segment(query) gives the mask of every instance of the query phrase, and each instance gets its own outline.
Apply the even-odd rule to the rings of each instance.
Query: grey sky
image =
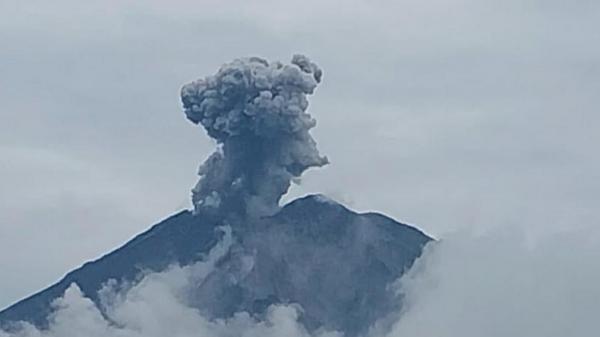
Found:
[[[288,61],[293,53],[306,53],[324,69],[324,80],[311,99],[310,113],[319,121],[312,134],[333,164],[321,169],[310,171],[290,195],[321,191],[359,210],[377,210],[418,226],[438,238],[451,231],[521,224],[531,231],[553,230],[598,223],[597,200],[600,184],[598,93],[600,89],[600,7],[593,1],[400,1],[233,1],[0,1],[0,246],[0,308],[53,282],[70,269],[113,248],[160,219],[189,206],[189,191],[196,181],[196,168],[213,149],[213,143],[196,127],[186,121],[179,101],[179,89],[184,83],[215,72],[219,65],[236,57],[253,55]]]

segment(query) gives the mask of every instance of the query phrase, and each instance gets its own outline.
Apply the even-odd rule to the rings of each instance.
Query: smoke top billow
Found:
[[[238,59],[222,66],[216,75],[195,81],[184,86],[181,91],[181,97],[187,118],[194,123],[202,125],[209,135],[217,141],[219,149],[211,155],[199,169],[200,180],[193,190],[193,202],[196,211],[226,210],[250,214],[272,213],[277,209],[280,198],[288,191],[292,179],[299,177],[309,167],[319,167],[328,163],[327,158],[320,156],[315,142],[308,131],[317,124],[307,111],[308,105],[307,95],[312,94],[322,77],[322,70],[303,55],[294,55],[290,64],[270,62],[258,57]]]

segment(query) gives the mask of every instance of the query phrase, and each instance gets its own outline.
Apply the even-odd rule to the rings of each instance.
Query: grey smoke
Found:
[[[256,57],[238,59],[222,66],[216,75],[197,80],[184,86],[181,91],[181,97],[186,116],[193,123],[202,125],[210,137],[216,140],[220,146],[199,169],[200,180],[194,189],[192,198],[196,211],[222,210],[258,214],[270,213],[277,209],[280,198],[287,192],[293,179],[298,177],[310,167],[319,167],[328,163],[327,158],[320,156],[315,142],[308,131],[317,124],[307,111],[308,105],[307,96],[313,93],[322,77],[322,70],[305,56],[294,55],[290,64],[269,61]]]

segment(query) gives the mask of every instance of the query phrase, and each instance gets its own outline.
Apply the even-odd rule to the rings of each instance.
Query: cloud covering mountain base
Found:
[[[253,318],[247,313],[239,313],[228,319],[216,320],[208,320],[197,310],[186,304],[186,299],[192,287],[202,282],[215,268],[216,262],[229,252],[232,244],[231,229],[225,228],[226,234],[222,240],[203,261],[186,267],[174,266],[165,272],[147,274],[136,284],[119,284],[115,281],[108,282],[101,291],[102,309],[84,296],[75,283],[66,291],[64,295],[53,303],[54,312],[49,319],[50,323],[48,329],[41,330],[27,323],[15,323],[11,332],[0,332],[0,337],[66,337],[70,336],[89,337],[135,337],[184,336],[266,336],[308,336],[307,332],[297,320],[299,309],[293,306],[272,306],[261,319]],[[319,333],[315,336],[336,336],[336,334]]]
[[[593,227],[567,230],[558,233],[526,234],[525,226],[511,226],[476,235],[468,232],[456,233],[428,247],[419,261],[399,282],[401,292],[405,294],[404,301],[405,308],[399,315],[391,336],[434,337],[504,337],[508,336],[535,337],[593,336],[599,329],[598,314],[600,310],[600,269],[597,264],[600,259],[600,231]]]
[[[600,248],[597,244],[600,232],[594,229],[533,236],[527,236],[517,227],[480,234],[458,233],[438,242],[431,243],[410,271],[393,285],[402,296],[404,308],[381,317],[367,334],[371,337],[481,337],[511,336],[524,337],[585,337],[598,328],[597,314],[600,310],[600,272],[597,267],[600,256]],[[56,302],[48,330],[39,330],[28,324],[15,325],[10,332],[0,332],[1,337],[49,337],[88,336],[92,337],[191,336],[219,337],[230,336],[287,336],[291,337],[326,336],[343,336],[342,332],[320,330],[309,332],[298,319],[303,309],[298,304],[272,305],[263,315],[257,316],[242,311],[227,319],[210,319],[186,303],[187,293],[192,285],[202,281],[214,270],[216,262],[227,253],[234,241],[230,231],[203,261],[187,267],[175,266],[164,272],[148,274],[135,285],[109,282],[102,292],[104,310],[100,310],[94,303],[84,297],[75,284]]]

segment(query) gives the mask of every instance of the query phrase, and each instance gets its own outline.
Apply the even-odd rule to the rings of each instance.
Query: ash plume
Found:
[[[193,123],[202,125],[210,137],[216,140],[220,147],[202,165],[199,170],[200,179],[192,192],[192,199],[196,212],[222,210],[228,212],[239,212],[249,215],[259,215],[272,213],[278,209],[280,198],[288,191],[291,181],[310,167],[319,167],[328,163],[327,158],[320,155],[309,131],[317,123],[306,111],[308,107],[307,95],[312,94],[322,77],[322,70],[303,55],[294,55],[289,65],[256,57],[238,59],[222,66],[216,74],[184,85],[180,93],[186,117]]]

